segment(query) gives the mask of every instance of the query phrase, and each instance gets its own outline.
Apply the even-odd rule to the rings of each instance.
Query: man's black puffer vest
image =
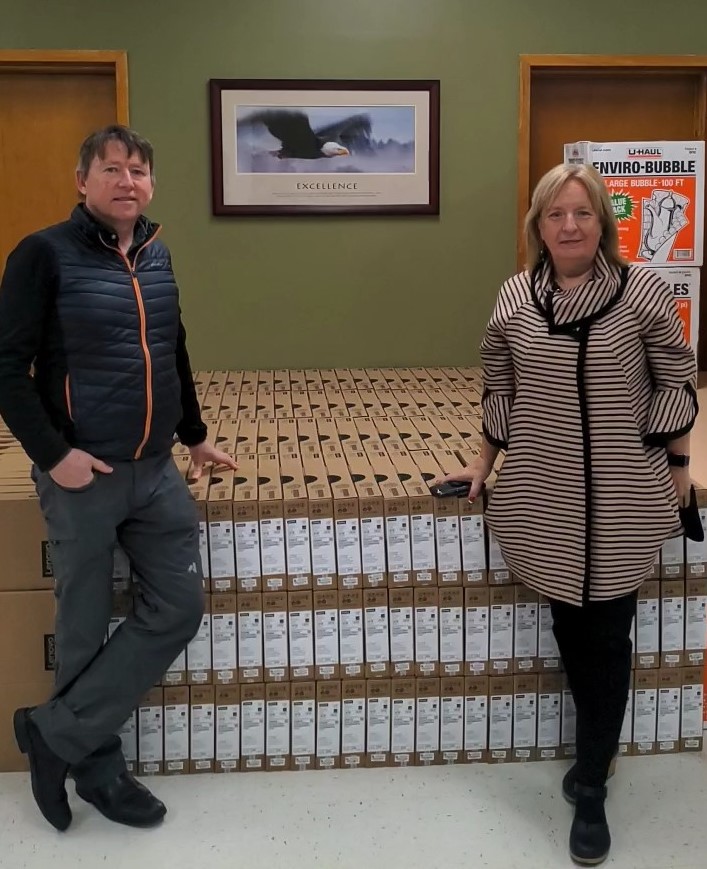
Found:
[[[160,228],[142,216],[135,229],[134,242],[126,258],[119,250],[116,233],[96,221],[81,204],[72,213],[70,220],[37,233],[50,245],[54,253],[56,297],[42,350],[35,363],[35,376],[45,407],[68,443],[102,459],[127,460],[169,452],[172,446],[175,430],[181,418],[180,384],[175,359],[180,318],[178,292],[167,248],[155,238]]]

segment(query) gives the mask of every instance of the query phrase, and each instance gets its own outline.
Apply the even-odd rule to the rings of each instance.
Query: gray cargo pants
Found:
[[[47,473],[33,472],[47,528],[55,579],[56,613],[56,677],[54,694],[32,716],[48,746],[71,765],[72,776],[86,788],[105,784],[125,769],[120,740],[116,734],[146,691],[160,682],[162,675],[198,630],[204,607],[196,506],[170,455],[113,464],[112,475],[97,474],[90,486],[77,491],[61,489]],[[113,551],[117,542],[122,546],[130,560],[139,588],[134,610],[104,645],[112,608]]]

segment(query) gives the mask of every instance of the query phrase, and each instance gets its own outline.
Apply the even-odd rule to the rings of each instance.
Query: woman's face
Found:
[[[596,256],[602,232],[599,216],[594,209],[585,186],[575,179],[571,179],[562,186],[554,200],[541,215],[539,223],[540,234],[557,268],[570,271],[587,270]]]

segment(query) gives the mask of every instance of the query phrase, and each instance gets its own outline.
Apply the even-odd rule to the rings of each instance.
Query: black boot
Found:
[[[575,788],[577,776],[577,764],[575,763],[568,771],[565,775],[562,781],[562,794],[566,801],[573,805],[576,805],[576,797]],[[616,769],[617,755],[613,756],[607,776],[608,780],[614,776]]]
[[[144,828],[154,826],[161,822],[167,811],[165,805],[128,772],[123,772],[112,781],[99,787],[83,788],[77,783],[76,792],[83,799],[92,804],[109,820],[130,826]]]
[[[43,816],[59,831],[65,831],[71,823],[72,816],[65,787],[65,783],[69,765],[49,748],[31,717],[32,708],[20,708],[15,712],[13,721],[16,740],[21,752],[28,756],[31,774],[32,791],[36,802]]]
[[[570,857],[577,863],[584,865],[597,865],[603,862],[608,856],[611,844],[611,839],[604,808],[606,796],[606,787],[590,787],[575,782],[574,789],[576,797],[575,817],[571,829],[569,840]]]

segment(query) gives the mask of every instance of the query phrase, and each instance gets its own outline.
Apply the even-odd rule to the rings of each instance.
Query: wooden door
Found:
[[[49,57],[36,52],[0,52],[0,273],[4,268],[7,256],[22,237],[39,228],[66,219],[77,200],[75,171],[79,145],[90,132],[109,123],[127,123],[127,105],[124,79],[124,54],[119,52],[53,52]]]
[[[535,185],[543,174],[563,160],[563,144],[574,141],[705,140],[707,104],[707,58],[579,58],[547,58],[545,64],[540,58],[524,58],[521,67],[521,133],[519,147],[518,260],[520,268],[525,258],[521,227]],[[700,369],[707,369],[707,265],[701,268],[701,297],[699,353]]]

